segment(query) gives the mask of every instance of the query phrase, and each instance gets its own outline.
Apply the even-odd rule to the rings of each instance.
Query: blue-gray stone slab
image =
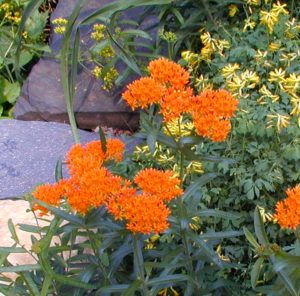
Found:
[[[58,158],[63,159],[66,153],[74,143],[74,140],[71,131],[70,126],[66,124],[34,121],[21,121],[17,120],[3,119],[0,123],[0,199],[20,197],[26,193],[31,192],[37,184],[47,182],[51,183],[55,182],[55,168]],[[80,130],[81,143],[86,143],[90,141],[99,139],[98,133],[84,131]]]

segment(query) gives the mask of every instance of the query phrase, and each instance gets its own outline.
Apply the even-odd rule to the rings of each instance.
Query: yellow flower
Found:
[[[247,4],[249,5],[253,5],[256,6],[260,5],[260,0],[247,0]]]
[[[199,55],[190,51],[184,51],[181,53],[181,57],[192,66],[198,63],[199,61]]]
[[[228,79],[230,79],[236,71],[240,69],[240,65],[236,63],[232,64],[229,64],[223,68],[222,68],[221,72],[222,76]]]
[[[278,51],[279,50],[281,46],[281,42],[273,42],[271,43],[270,43],[268,47],[269,51],[274,52]]]
[[[92,73],[95,77],[96,78],[98,79],[101,78],[102,70],[102,68],[98,66],[96,66],[92,71]]]
[[[91,38],[96,41],[99,42],[105,39],[105,34],[106,26],[102,24],[95,24],[93,27],[93,32],[91,34]]]
[[[234,17],[239,10],[237,6],[233,4],[231,4],[231,6],[230,4],[228,8],[229,10],[228,14],[230,17]]]
[[[265,97],[266,99],[266,97],[271,99],[273,103],[278,101],[280,97],[279,96],[272,93],[266,86],[267,85],[263,85],[259,90],[259,93],[262,94],[262,95],[258,101],[258,103],[264,104],[262,102]]]
[[[292,61],[293,61],[300,55],[300,51],[299,49],[297,53],[285,53],[287,54],[282,53],[280,59],[281,62],[285,62],[288,68],[289,67],[290,67]]]
[[[68,24],[68,20],[64,18],[57,18],[53,20],[52,23],[52,24],[56,25],[65,26]]]
[[[260,78],[259,77],[255,72],[249,70],[245,70],[241,75],[241,79],[246,81],[248,89],[249,88],[255,88],[256,84],[259,83]]]
[[[61,35],[65,33],[66,29],[66,27],[64,26],[57,26],[54,28],[54,32],[57,34],[61,34]]]
[[[274,69],[276,70],[270,72],[268,81],[270,82],[274,82],[278,83],[281,89],[283,89],[283,85],[282,84],[285,80],[286,71],[281,68],[277,69]]]
[[[282,115],[278,113],[277,113],[273,115],[268,115],[267,117],[268,119],[267,128],[270,128],[276,125],[277,131],[279,132],[284,128],[285,128],[289,125],[290,121],[290,117],[288,116]]]
[[[297,96],[295,96],[291,98],[291,100],[292,108],[293,108],[290,114],[293,115],[300,115],[300,98]]]
[[[284,90],[285,90],[289,93],[294,93],[299,89],[300,85],[300,75],[295,75],[297,74],[293,73],[289,75],[290,76],[286,78],[283,83]]]
[[[260,23],[266,25],[270,33],[272,33],[274,29],[274,26],[278,23],[279,17],[278,19],[278,14],[272,11],[273,10],[269,11],[261,10],[260,13]]]
[[[284,14],[288,15],[289,14],[288,10],[285,9],[286,6],[287,8],[287,4],[280,4],[280,3],[278,0],[276,4],[273,4],[271,11],[274,13],[278,14],[276,15]]]
[[[205,77],[201,74],[197,79],[196,77],[195,84],[195,85],[197,89],[199,92],[202,91],[209,89],[213,89],[213,84],[208,81],[210,80],[206,77]]]
[[[246,19],[245,18],[243,30],[244,32],[248,30],[249,29],[254,29],[256,25],[256,22],[254,21],[249,17]]]
[[[202,59],[206,61],[211,61],[212,55],[214,52],[213,48],[209,45],[205,45],[201,50],[200,56],[201,58]]]
[[[201,42],[205,45],[207,45],[211,44],[213,39],[212,38],[209,32],[206,32],[200,35]]]
[[[234,96],[238,96],[236,95],[242,96],[242,91],[245,87],[246,85],[246,81],[241,79],[240,77],[235,74],[234,74],[231,80],[227,81],[226,83],[227,89],[231,91],[231,93],[232,91]]]
[[[300,30],[300,26],[298,22],[297,22],[295,18],[294,18],[290,21],[289,21],[285,24],[287,28],[286,27],[285,34],[286,36],[291,39],[298,37]]]

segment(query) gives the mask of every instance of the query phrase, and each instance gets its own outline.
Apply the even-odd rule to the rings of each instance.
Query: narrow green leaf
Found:
[[[47,296],[49,295],[48,292],[49,289],[52,281],[52,277],[50,275],[46,275],[44,279],[41,292],[40,296]]]
[[[191,194],[192,195],[203,186],[218,176],[218,174],[216,173],[209,173],[203,175],[194,181],[193,182],[185,191],[185,192],[182,197],[184,199],[188,198]]]
[[[250,231],[245,227],[243,227],[243,230],[245,235],[247,239],[254,248],[256,249],[260,246]]]
[[[253,289],[255,289],[257,282],[259,278],[260,272],[265,258],[259,257],[256,261],[252,268],[250,275],[251,277],[251,284]]]
[[[225,232],[221,232],[207,233],[199,235],[199,237],[206,240],[207,239],[221,239],[226,238],[235,237],[239,236],[244,235],[243,231],[223,231]]]
[[[260,212],[258,207],[256,207],[254,213],[254,221],[255,233],[257,237],[259,242],[264,245],[268,245],[269,243],[269,241],[267,235],[265,231],[263,220]]]
[[[8,227],[10,232],[12,236],[12,238],[16,243],[20,243],[19,239],[16,232],[15,227],[12,221],[12,219],[9,219],[8,222]]]
[[[26,265],[11,266],[5,267],[0,267],[0,272],[23,272],[37,270],[41,270],[41,265],[39,264],[30,264]]]
[[[35,296],[47,296],[45,295],[41,295],[39,290],[37,286],[32,278],[30,273],[28,272],[21,272],[21,276],[24,280],[29,291],[30,291],[30,295]]]
[[[174,284],[175,283],[183,281],[191,281],[191,279],[188,275],[182,274],[174,274],[172,275],[168,275],[151,279],[152,280],[149,280],[147,284],[150,286],[157,285],[163,285],[170,286]]]
[[[129,288],[129,285],[125,284],[121,284],[119,285],[114,285],[106,287],[101,288],[96,291],[95,296],[96,296],[108,293],[115,293],[122,292]]]
[[[139,288],[141,286],[142,282],[141,280],[136,280],[132,282],[128,288],[129,289],[127,289],[123,292],[122,292],[121,296],[130,296],[135,295],[135,293]]]
[[[241,216],[239,213],[227,212],[214,209],[205,209],[207,210],[203,210],[197,211],[197,215],[198,215],[201,217],[211,217],[222,218],[226,219],[233,220],[241,218]]]
[[[62,160],[60,159],[58,159],[56,164],[55,171],[55,176],[56,182],[57,182],[62,179],[63,179],[62,166]]]
[[[107,149],[107,142],[105,134],[102,128],[101,127],[100,125],[99,127],[99,135],[101,143],[101,147],[103,152],[106,153]]]
[[[0,247],[0,254],[18,253],[26,253],[26,252],[23,248],[19,247]]]
[[[83,226],[84,224],[84,219],[83,219],[79,217],[68,213],[58,208],[56,208],[52,206],[37,199],[34,199],[34,202],[44,207],[59,217],[67,221],[71,222],[76,225]]]

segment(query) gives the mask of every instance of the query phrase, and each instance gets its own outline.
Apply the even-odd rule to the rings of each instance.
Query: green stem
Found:
[[[73,108],[71,101],[72,100],[67,99],[66,101],[67,109],[68,116],[71,127],[72,132],[74,139],[76,143],[80,143],[80,139],[77,127],[77,125]]]
[[[140,241],[137,235],[133,235],[133,243],[134,259],[134,263],[136,267],[138,279],[142,281],[142,296],[147,296],[149,295],[145,279],[144,264],[143,255],[142,253]]]

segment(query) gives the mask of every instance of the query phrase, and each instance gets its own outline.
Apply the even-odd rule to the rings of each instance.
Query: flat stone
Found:
[[[59,51],[61,44],[62,36],[52,33],[50,39],[51,55],[47,54],[34,66],[28,78],[25,82],[22,88],[21,94],[14,109],[14,117],[23,120],[34,120],[64,122],[68,122],[66,107],[61,82],[60,66],[58,62],[54,57]],[[74,102],[74,109],[78,125],[81,129],[92,129],[99,125],[128,130],[136,130],[138,127],[139,117],[137,112],[133,112],[125,102],[121,100],[121,94],[124,89],[125,85],[135,79],[136,75],[131,75],[119,88],[109,92],[102,89],[102,82],[94,78],[91,72],[93,65],[87,63],[85,68],[79,67]],[[140,8],[138,9],[130,9],[124,13],[124,18],[138,21],[139,17],[143,15],[143,19],[140,25],[139,29],[147,31],[154,37],[156,32],[155,28],[158,22],[157,18],[148,14],[144,16],[144,10]],[[68,18],[76,4],[78,0],[64,0],[59,2],[51,16],[51,20],[58,18]],[[110,0],[91,0],[86,2],[78,19],[79,19],[98,8],[110,3]],[[92,31],[92,26],[83,26],[81,30],[81,38],[80,45],[83,50],[90,47],[95,42],[90,39],[90,35]],[[120,73],[124,72],[128,67],[123,63],[119,62],[116,67]],[[155,44],[155,37],[152,41],[140,40],[144,43]],[[146,51],[146,48],[138,48],[139,51]]]
[[[0,121],[0,152],[0,199],[21,197],[26,193],[32,191],[36,185],[47,182],[51,183],[55,183],[55,167],[58,159],[63,159],[66,153],[74,143],[74,140],[71,131],[70,126],[66,124],[34,121],[35,122],[4,119]],[[98,133],[79,130],[81,144],[100,139]],[[133,142],[128,149],[132,150],[135,144]]]

